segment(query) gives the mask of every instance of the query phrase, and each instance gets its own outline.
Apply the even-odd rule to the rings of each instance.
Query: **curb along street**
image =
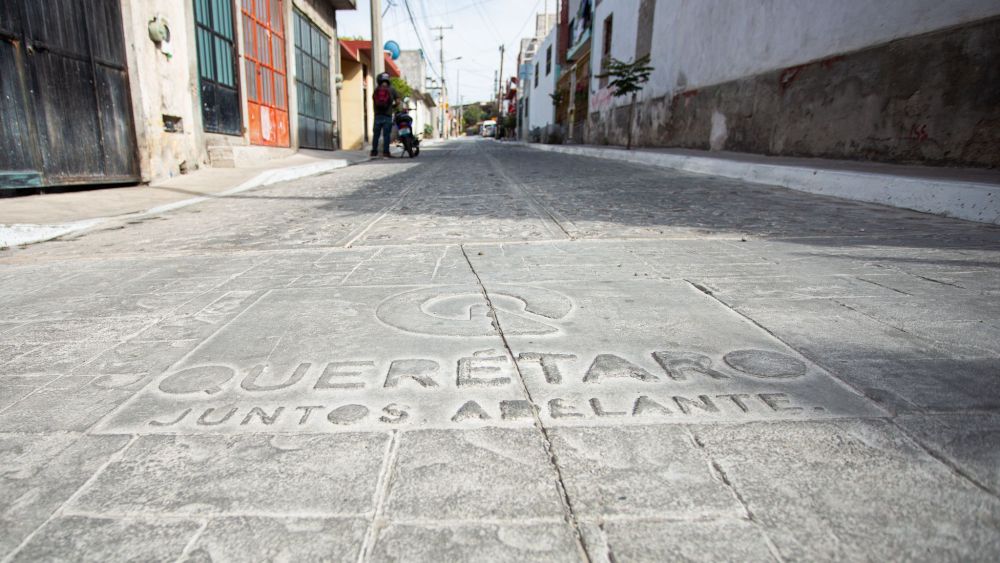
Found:
[[[347,159],[330,159],[322,162],[305,165],[266,170],[228,190],[214,194],[189,198],[157,206],[138,212],[88,219],[66,223],[41,225],[37,224],[0,224],[0,248],[20,246],[42,242],[99,227],[120,219],[135,219],[159,214],[182,208],[215,198],[223,197],[282,182],[294,180],[329,172],[358,163]]]
[[[989,224],[1000,224],[1000,184],[974,181],[892,174],[891,165],[881,165],[888,173],[842,168],[763,163],[705,156],[635,150],[566,145],[553,145],[520,142],[515,145],[544,151],[622,161],[740,180],[752,183],[778,186],[800,191],[884,205]],[[838,166],[842,161],[829,161]]]

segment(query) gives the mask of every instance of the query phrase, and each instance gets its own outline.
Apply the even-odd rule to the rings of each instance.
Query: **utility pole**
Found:
[[[464,121],[464,107],[462,104],[461,92],[460,87],[460,69],[457,69],[456,74],[456,96],[459,101],[459,116],[458,120],[459,126],[458,128],[460,133],[465,130]],[[462,136],[461,133],[457,136]]]
[[[440,34],[434,39],[440,40],[440,58],[441,76],[440,109],[440,129],[442,138],[447,138],[446,117],[446,111],[445,107],[447,100],[446,79],[445,81],[446,74],[444,65],[445,61],[444,56],[444,31],[453,29],[453,26],[439,26],[430,28]]]
[[[371,53],[373,74],[377,82],[377,77],[385,71],[383,50],[382,31],[382,17],[381,0],[371,0],[371,25],[372,47]]]
[[[503,72],[505,49],[505,45],[501,44],[499,49],[500,51],[500,67],[498,77],[498,85],[499,85],[497,97],[497,116],[496,137],[499,138],[502,120],[501,112],[504,80]]]

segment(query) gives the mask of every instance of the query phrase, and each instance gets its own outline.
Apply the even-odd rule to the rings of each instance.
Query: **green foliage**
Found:
[[[654,68],[649,65],[650,59],[648,55],[630,63],[611,58],[608,64],[606,72],[596,76],[600,78],[610,78],[610,84],[614,89],[613,96],[620,97],[636,93],[642,90],[643,86],[649,79],[650,75]]]
[[[401,77],[391,77],[390,80],[391,85],[402,98],[410,98],[413,94],[413,88]]]
[[[430,123],[424,125],[424,136],[426,137],[430,137],[433,133],[433,127]]]
[[[465,128],[478,124],[483,118],[483,110],[479,104],[471,104],[463,107],[464,123]]]

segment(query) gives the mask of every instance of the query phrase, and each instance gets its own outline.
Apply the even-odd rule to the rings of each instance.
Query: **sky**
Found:
[[[535,13],[543,13],[548,5],[548,11],[554,13],[557,0],[382,0],[382,11],[388,10],[383,19],[383,41],[394,40],[404,49],[421,49],[404,4],[408,2],[425,49],[425,55],[431,60],[433,68],[440,72],[440,43],[433,39],[437,34],[430,29],[436,26],[454,26],[453,30],[445,30],[444,53],[449,95],[453,104],[459,102],[459,94],[465,103],[495,99],[493,92],[494,76],[500,65],[500,45],[505,44],[504,76],[516,76],[515,66],[521,38],[534,35]],[[358,36],[370,38],[370,0],[358,0],[358,10],[337,11],[338,36]],[[437,76],[433,70],[428,70],[428,76]],[[461,60],[449,61],[461,55]]]

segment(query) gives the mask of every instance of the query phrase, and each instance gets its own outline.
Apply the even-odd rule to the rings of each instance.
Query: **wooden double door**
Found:
[[[0,189],[33,188],[57,185],[136,182],[140,175],[119,0],[0,0]]]

